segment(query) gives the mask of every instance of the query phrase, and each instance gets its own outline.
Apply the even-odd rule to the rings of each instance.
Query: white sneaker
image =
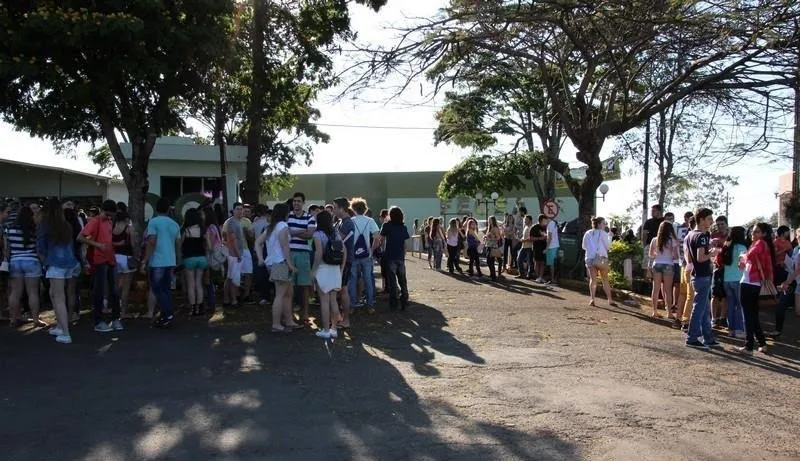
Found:
[[[116,331],[123,331],[124,329],[124,327],[120,319],[117,319],[112,322],[111,327],[112,328]]]
[[[263,300],[260,300],[259,305],[264,306],[270,303],[269,302],[269,301],[265,299],[261,299]]]
[[[55,336],[62,336],[64,333],[62,329],[58,327],[54,327],[50,329],[49,328],[48,332],[50,335]]]
[[[333,328],[329,329],[329,334],[330,338],[334,338],[334,339],[338,337],[338,333],[337,329]]]
[[[73,312],[71,315],[71,322],[78,322],[80,319],[80,314],[76,312]]]
[[[56,337],[56,342],[64,344],[71,344],[72,340],[70,335],[60,335]]]
[[[328,329],[324,329],[316,332],[316,336],[320,338],[326,339],[330,339],[331,337],[330,331]]]
[[[542,284],[546,282],[545,281],[543,278],[538,278],[534,281],[537,283],[538,283]]]
[[[105,322],[101,321],[95,325],[94,330],[97,332],[104,332],[102,333],[114,331],[113,330],[113,328]]]

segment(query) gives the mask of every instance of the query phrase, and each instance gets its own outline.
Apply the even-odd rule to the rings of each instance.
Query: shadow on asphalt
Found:
[[[469,388],[452,388],[438,378],[437,358],[462,362],[465,367],[480,366],[485,362],[469,345],[446,331],[447,319],[437,308],[412,303],[407,312],[354,315],[352,336],[343,334],[333,342],[318,339],[308,330],[285,334],[268,334],[268,309],[245,308],[230,315],[222,323],[183,320],[173,331],[154,330],[144,321],[129,321],[126,331],[104,336],[93,332],[86,322],[73,329],[74,345],[56,345],[44,330],[27,335],[7,329],[0,329],[0,362],[4,377],[0,402],[0,438],[5,460],[70,460],[255,459],[305,460],[312,459],[420,459],[465,460],[510,459],[572,460],[581,458],[577,446],[551,432],[532,428],[525,432],[463,413],[444,399],[454,392],[469,394]],[[422,399],[407,378],[425,383],[426,399]]]
[[[524,295],[542,295],[549,298],[563,300],[564,298],[558,295],[550,288],[520,281],[507,275],[499,277],[497,282],[492,282],[487,274],[482,277],[472,277],[467,275],[451,274],[443,270],[440,274],[471,285],[485,285],[497,288],[512,293]]]

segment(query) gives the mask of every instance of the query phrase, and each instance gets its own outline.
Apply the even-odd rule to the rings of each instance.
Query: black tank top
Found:
[[[132,256],[133,252],[132,247],[125,231],[120,234],[114,234],[112,231],[112,244],[117,244],[121,242],[126,244],[122,246],[118,246],[114,245],[115,253],[126,256]]]
[[[184,238],[182,244],[182,254],[184,259],[194,257],[202,257],[206,256],[203,237],[192,237],[188,235],[188,232],[184,232]]]

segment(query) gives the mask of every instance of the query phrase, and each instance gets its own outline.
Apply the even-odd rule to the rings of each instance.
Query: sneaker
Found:
[[[688,347],[689,347],[706,350],[708,349],[708,346],[705,344],[696,340],[692,340],[694,341],[688,341],[684,344]]]
[[[717,342],[716,340],[713,340],[711,341],[703,343],[708,347],[722,347],[721,343]]]
[[[64,333],[62,329],[58,327],[54,327],[50,329],[49,328],[48,332],[50,335],[55,336],[62,336]]]
[[[745,347],[738,347],[734,349],[739,353],[752,356],[753,354],[753,350],[748,349]]]
[[[264,306],[269,304],[269,301],[266,299],[262,299],[259,301],[259,305]]]
[[[72,340],[70,335],[65,335],[61,334],[63,335],[59,335],[55,338],[56,342],[64,344],[71,344]]]
[[[330,339],[331,337],[330,331],[328,329],[324,329],[316,332],[316,336],[323,339]]]
[[[767,354],[768,352],[768,348],[765,344],[765,346],[762,346],[758,347],[758,351],[761,353]]]
[[[338,333],[337,329],[333,328],[332,327],[329,331],[330,338],[334,338],[334,339],[338,337]]]
[[[540,277],[535,280],[536,283],[544,284],[545,282],[545,280],[544,279]]]
[[[97,332],[104,332],[102,333],[114,331],[113,330],[113,328],[105,322],[101,321],[94,326],[94,330]]]
[[[80,314],[76,312],[73,312],[71,315],[71,322],[78,322],[80,319]]]
[[[738,331],[734,333],[734,337],[738,339],[746,339],[746,333],[741,331]]]
[[[111,327],[116,331],[123,331],[124,329],[124,327],[120,319],[117,319],[112,322]]]
[[[169,316],[171,317],[164,318],[160,318],[155,322],[155,326],[158,328],[169,328],[173,326],[174,316]]]

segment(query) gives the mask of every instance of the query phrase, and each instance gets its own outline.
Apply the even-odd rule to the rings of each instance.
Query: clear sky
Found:
[[[322,113],[321,128],[331,136],[330,144],[316,146],[313,164],[309,167],[298,167],[293,170],[294,174],[387,171],[445,171],[470,152],[445,146],[433,147],[434,114],[437,106],[436,101],[421,104],[420,87],[416,85],[399,99],[388,103],[367,103],[363,100],[384,101],[389,92],[377,90],[360,93],[358,100],[332,101],[333,91],[318,104]],[[731,189],[730,219],[734,222],[744,222],[756,216],[768,216],[777,211],[777,201],[774,196],[778,188],[778,176],[791,170],[789,161],[770,164],[760,161],[739,163],[726,169],[724,173],[739,176],[739,186]],[[82,154],[88,150],[88,146],[79,146],[72,157],[57,154],[49,143],[15,131],[8,124],[0,124],[0,157],[27,162],[56,166],[96,173],[98,169]],[[392,2],[378,14],[362,7],[355,8],[353,25],[361,40],[377,41],[390,39],[394,34],[383,26],[402,23],[409,17],[431,17],[445,1],[441,0],[416,0],[401,2]],[[632,165],[623,165],[623,180],[609,182],[610,189],[605,202],[598,202],[598,214],[623,213],[633,198],[641,194],[641,171],[632,171]],[[562,156],[576,167],[574,154],[568,149]],[[614,144],[611,140],[606,145],[606,155],[610,155]]]

